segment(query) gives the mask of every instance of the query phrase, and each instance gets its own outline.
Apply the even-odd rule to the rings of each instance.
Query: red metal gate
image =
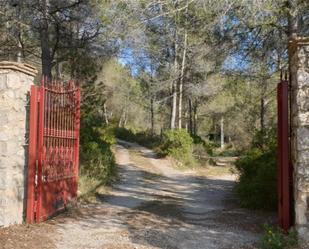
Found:
[[[290,161],[289,123],[289,86],[287,80],[282,80],[278,85],[277,93],[278,105],[278,205],[278,213],[279,225],[284,231],[288,231],[292,224],[292,183],[292,167]]]
[[[77,197],[77,185],[79,154],[79,137],[80,115],[80,88],[76,85],[74,81],[70,81],[66,84],[56,81],[51,81],[44,79],[40,87],[32,85],[30,99],[29,146],[28,179],[26,220],[28,223],[39,222],[47,219],[59,211],[65,208],[69,201]]]

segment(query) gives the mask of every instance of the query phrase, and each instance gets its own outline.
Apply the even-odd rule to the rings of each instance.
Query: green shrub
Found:
[[[276,148],[273,143],[269,143],[266,145],[250,149],[245,156],[236,161],[235,165],[240,175],[239,180],[236,185],[235,190],[241,202],[242,206],[255,209],[260,209],[275,210],[277,207],[277,179]]]
[[[276,148],[277,146],[277,130],[273,128],[263,131],[257,131],[254,137],[253,136],[252,147],[261,149],[262,150],[267,150],[270,148]]]
[[[106,143],[110,145],[112,145],[116,143],[116,139],[115,135],[114,128],[110,126],[102,126],[94,129],[96,130],[98,135],[100,136],[100,140],[105,142]]]
[[[139,144],[149,148],[154,149],[160,145],[161,141],[161,137],[155,134],[153,134],[148,130],[135,133],[135,132],[130,129],[122,128],[116,127],[118,128],[114,128],[114,132],[117,138],[127,141],[131,142],[135,142]]]
[[[195,134],[190,134],[193,140],[193,143],[196,144],[203,144],[204,146],[205,142],[200,136],[199,136]]]
[[[232,148],[228,148],[230,149],[225,149],[219,153],[218,152],[218,156],[231,157],[239,156],[240,153],[238,153],[240,152]]]
[[[138,132],[136,133],[129,129],[123,128],[115,128],[114,130],[117,138],[125,140],[131,142],[135,142],[143,146],[153,149],[161,156],[170,156],[174,158],[180,162],[186,165],[191,165],[195,163],[193,156],[193,140],[189,134],[184,130],[169,130],[163,133],[163,137],[153,134],[149,130]]]
[[[211,141],[202,139],[200,136],[191,134],[193,141],[194,146],[193,144],[194,155],[201,156],[213,156],[214,154],[214,148],[215,150],[218,146],[217,144]]]
[[[271,226],[265,225],[265,231],[260,241],[259,246],[262,249],[286,249],[291,248],[295,246],[297,246],[297,234],[295,230],[291,230],[288,234],[285,234],[279,229],[272,228]]]
[[[218,148],[220,146],[214,142],[210,141],[205,141],[204,146],[206,151],[209,156],[214,156],[214,150]]]
[[[115,169],[115,162],[113,154],[110,148],[110,145],[106,143],[102,140],[103,141],[89,141],[85,143],[81,150],[81,174],[101,180],[107,183],[109,179],[113,176]]]
[[[80,138],[80,173],[81,175],[96,179],[100,181],[104,184],[106,184],[113,179],[116,171],[115,162],[114,156],[111,149],[112,144],[115,143],[115,137],[112,129],[108,127],[100,125],[104,122],[93,115],[86,115],[86,113],[82,113],[81,123]]]
[[[163,139],[162,143],[160,147],[161,152],[165,155],[168,155],[172,157],[181,162],[187,166],[191,165],[195,163],[192,152],[193,152],[193,140],[191,136],[184,130],[168,130],[163,133]]]
[[[114,127],[114,133],[117,138],[127,141],[131,142],[135,142],[136,139],[135,134],[134,132],[129,129],[124,128],[120,127],[116,127],[115,129]]]
[[[140,144],[144,146],[152,149],[156,149],[161,143],[161,137],[158,135],[150,133],[152,132],[148,130],[147,131],[141,132],[136,133],[135,136],[135,141]]]

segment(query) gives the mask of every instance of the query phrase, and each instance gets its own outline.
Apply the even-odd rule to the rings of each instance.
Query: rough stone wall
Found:
[[[30,89],[30,85],[33,84],[34,76],[37,72],[34,68],[23,64],[8,62],[0,62],[0,227],[23,222],[24,200],[26,173],[26,162],[27,148],[26,133],[27,111],[26,111],[28,100],[27,95]]]
[[[296,226],[302,239],[305,243],[309,243],[309,38],[299,38],[291,42],[290,47],[290,57],[292,92],[292,159],[294,168],[295,219]]]

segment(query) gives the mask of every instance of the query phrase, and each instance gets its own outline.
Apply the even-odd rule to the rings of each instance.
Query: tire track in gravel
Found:
[[[136,144],[121,142],[131,150],[139,151],[141,156],[149,159],[152,167],[152,171],[157,172],[161,176],[148,187],[157,191],[158,198],[158,202],[155,208],[150,203],[146,210],[151,213],[156,213],[155,209],[162,209],[161,217],[164,217],[166,213],[170,213],[166,205],[173,207],[177,207],[172,220],[179,222],[176,227],[171,226],[162,234],[175,239],[170,239],[171,248],[205,248],[209,249],[216,248],[240,248],[243,246],[251,246],[258,240],[261,230],[262,225],[271,217],[262,213],[249,211],[238,207],[236,200],[232,193],[235,177],[231,175],[213,178],[197,175],[193,170],[181,171],[172,167],[170,161],[166,159],[158,159],[153,151]],[[171,197],[168,201],[166,196]],[[165,193],[161,191],[168,189]]]

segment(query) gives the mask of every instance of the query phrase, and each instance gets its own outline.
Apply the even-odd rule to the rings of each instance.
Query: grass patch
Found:
[[[81,201],[85,202],[90,203],[96,202],[97,197],[96,199],[97,194],[107,194],[109,190],[111,183],[117,181],[118,179],[117,175],[116,175],[111,179],[108,182],[100,180],[96,178],[90,177],[86,175],[81,175],[80,177],[79,175],[78,188],[78,200]]]
[[[207,165],[199,163],[198,163],[195,169],[198,173],[204,176],[211,177],[217,177],[231,175],[236,175],[237,173],[237,171],[234,165],[219,166],[215,166],[207,164]]]
[[[264,249],[289,249],[296,248],[298,245],[297,232],[293,229],[288,232],[288,234],[286,234],[281,230],[277,228],[272,227],[268,225],[264,225],[264,233],[259,243],[259,248]]]

